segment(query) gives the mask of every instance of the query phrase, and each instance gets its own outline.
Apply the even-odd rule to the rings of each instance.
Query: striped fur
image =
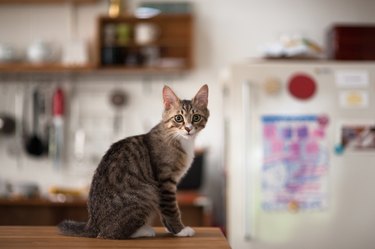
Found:
[[[63,234],[72,236],[95,237],[109,239],[127,239],[136,234],[141,234],[140,229],[148,225],[154,214],[159,214],[164,225],[170,232],[179,236],[191,236],[193,229],[184,229],[190,233],[181,232],[185,227],[182,222],[180,212],[176,200],[176,186],[192,163],[193,157],[193,148],[194,140],[198,132],[204,128],[209,116],[207,105],[208,89],[205,84],[192,100],[180,100],[168,86],[163,89],[164,110],[161,122],[152,129],[149,133],[124,139],[113,144],[103,157],[94,174],[88,200],[88,207],[89,219],[87,223],[71,221],[64,221],[58,225]]]

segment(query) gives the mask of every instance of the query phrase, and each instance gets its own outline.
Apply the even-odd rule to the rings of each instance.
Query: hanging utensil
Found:
[[[38,157],[43,155],[44,151],[44,145],[42,140],[39,134],[39,92],[37,88],[35,88],[33,92],[32,101],[33,112],[32,114],[33,118],[32,123],[32,132],[26,141],[26,150],[30,155]]]
[[[50,144],[51,150],[50,152],[53,156],[55,167],[60,167],[63,159],[64,151],[64,93],[62,89],[58,87],[53,94],[52,103],[53,125],[52,144]]]
[[[15,133],[16,123],[14,117],[9,114],[5,113],[1,113],[0,116],[0,133],[1,135],[5,135],[7,136],[12,135]]]
[[[128,96],[125,91],[124,91],[120,89],[115,89],[110,95],[110,102],[113,107],[114,107],[115,111],[115,113],[113,125],[114,135],[118,135],[122,128],[122,110],[126,105],[128,101]]]
[[[0,135],[3,136],[10,136],[15,134],[16,126],[16,122],[15,118],[13,114],[9,109],[9,99],[10,91],[9,93],[8,87],[4,87],[5,91],[2,93],[1,100],[3,101],[0,106],[5,106],[5,109],[0,111]]]
[[[23,147],[23,121],[22,123],[23,115],[24,93],[22,92],[22,88],[17,88],[15,93],[14,96],[14,105],[15,127],[15,136],[13,140],[10,144],[8,148],[8,154],[15,159],[17,163],[17,167],[20,168],[21,166],[21,154]]]

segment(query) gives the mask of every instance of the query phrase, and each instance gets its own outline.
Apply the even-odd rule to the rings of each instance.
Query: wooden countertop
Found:
[[[29,226],[0,226],[0,248],[11,248],[15,249],[34,248],[68,248],[72,249],[97,248],[95,249],[108,248],[115,249],[133,248],[174,249],[188,249],[192,248],[197,249],[230,249],[229,245],[222,233],[218,228],[194,228],[197,234],[192,237],[175,237],[165,232],[161,227],[155,228],[157,234],[156,237],[125,240],[109,240],[75,237],[70,237],[61,235],[56,227],[50,226],[41,227]]]

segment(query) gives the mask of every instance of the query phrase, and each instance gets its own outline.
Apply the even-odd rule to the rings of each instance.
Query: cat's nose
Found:
[[[188,132],[190,132],[192,129],[189,127],[185,126],[185,130]]]

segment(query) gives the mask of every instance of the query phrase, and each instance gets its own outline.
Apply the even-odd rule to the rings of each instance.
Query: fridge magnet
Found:
[[[317,86],[315,80],[310,76],[306,74],[299,73],[294,75],[293,75],[290,79],[288,83],[288,89],[291,95],[296,98],[302,100],[307,100],[314,96],[315,92],[316,94]]]
[[[293,213],[297,213],[299,210],[299,203],[296,201],[293,200],[289,202],[288,205],[288,210]]]
[[[341,144],[336,144],[334,147],[334,151],[336,155],[342,155],[344,152],[344,146]]]
[[[328,149],[326,131],[329,121],[328,116],[324,115],[268,115],[262,117],[263,131],[263,160],[261,173],[262,205],[262,209],[266,211],[291,211],[296,212],[310,210],[320,210],[326,207],[327,203],[328,169],[329,164],[328,157]]]
[[[369,73],[365,70],[339,70],[335,72],[335,82],[337,87],[342,88],[363,88],[368,87],[369,83]]]
[[[276,95],[280,93],[282,88],[281,85],[282,85],[280,81],[276,78],[268,78],[264,83],[264,90],[267,95]]]
[[[346,150],[353,151],[370,151],[375,152],[375,124],[361,124],[353,125],[347,124],[349,125],[343,125],[341,129],[341,143],[342,147]]]
[[[367,108],[369,104],[369,96],[367,91],[361,90],[350,90],[346,91],[341,91],[339,94],[339,101],[340,107],[348,109],[356,109]]]

